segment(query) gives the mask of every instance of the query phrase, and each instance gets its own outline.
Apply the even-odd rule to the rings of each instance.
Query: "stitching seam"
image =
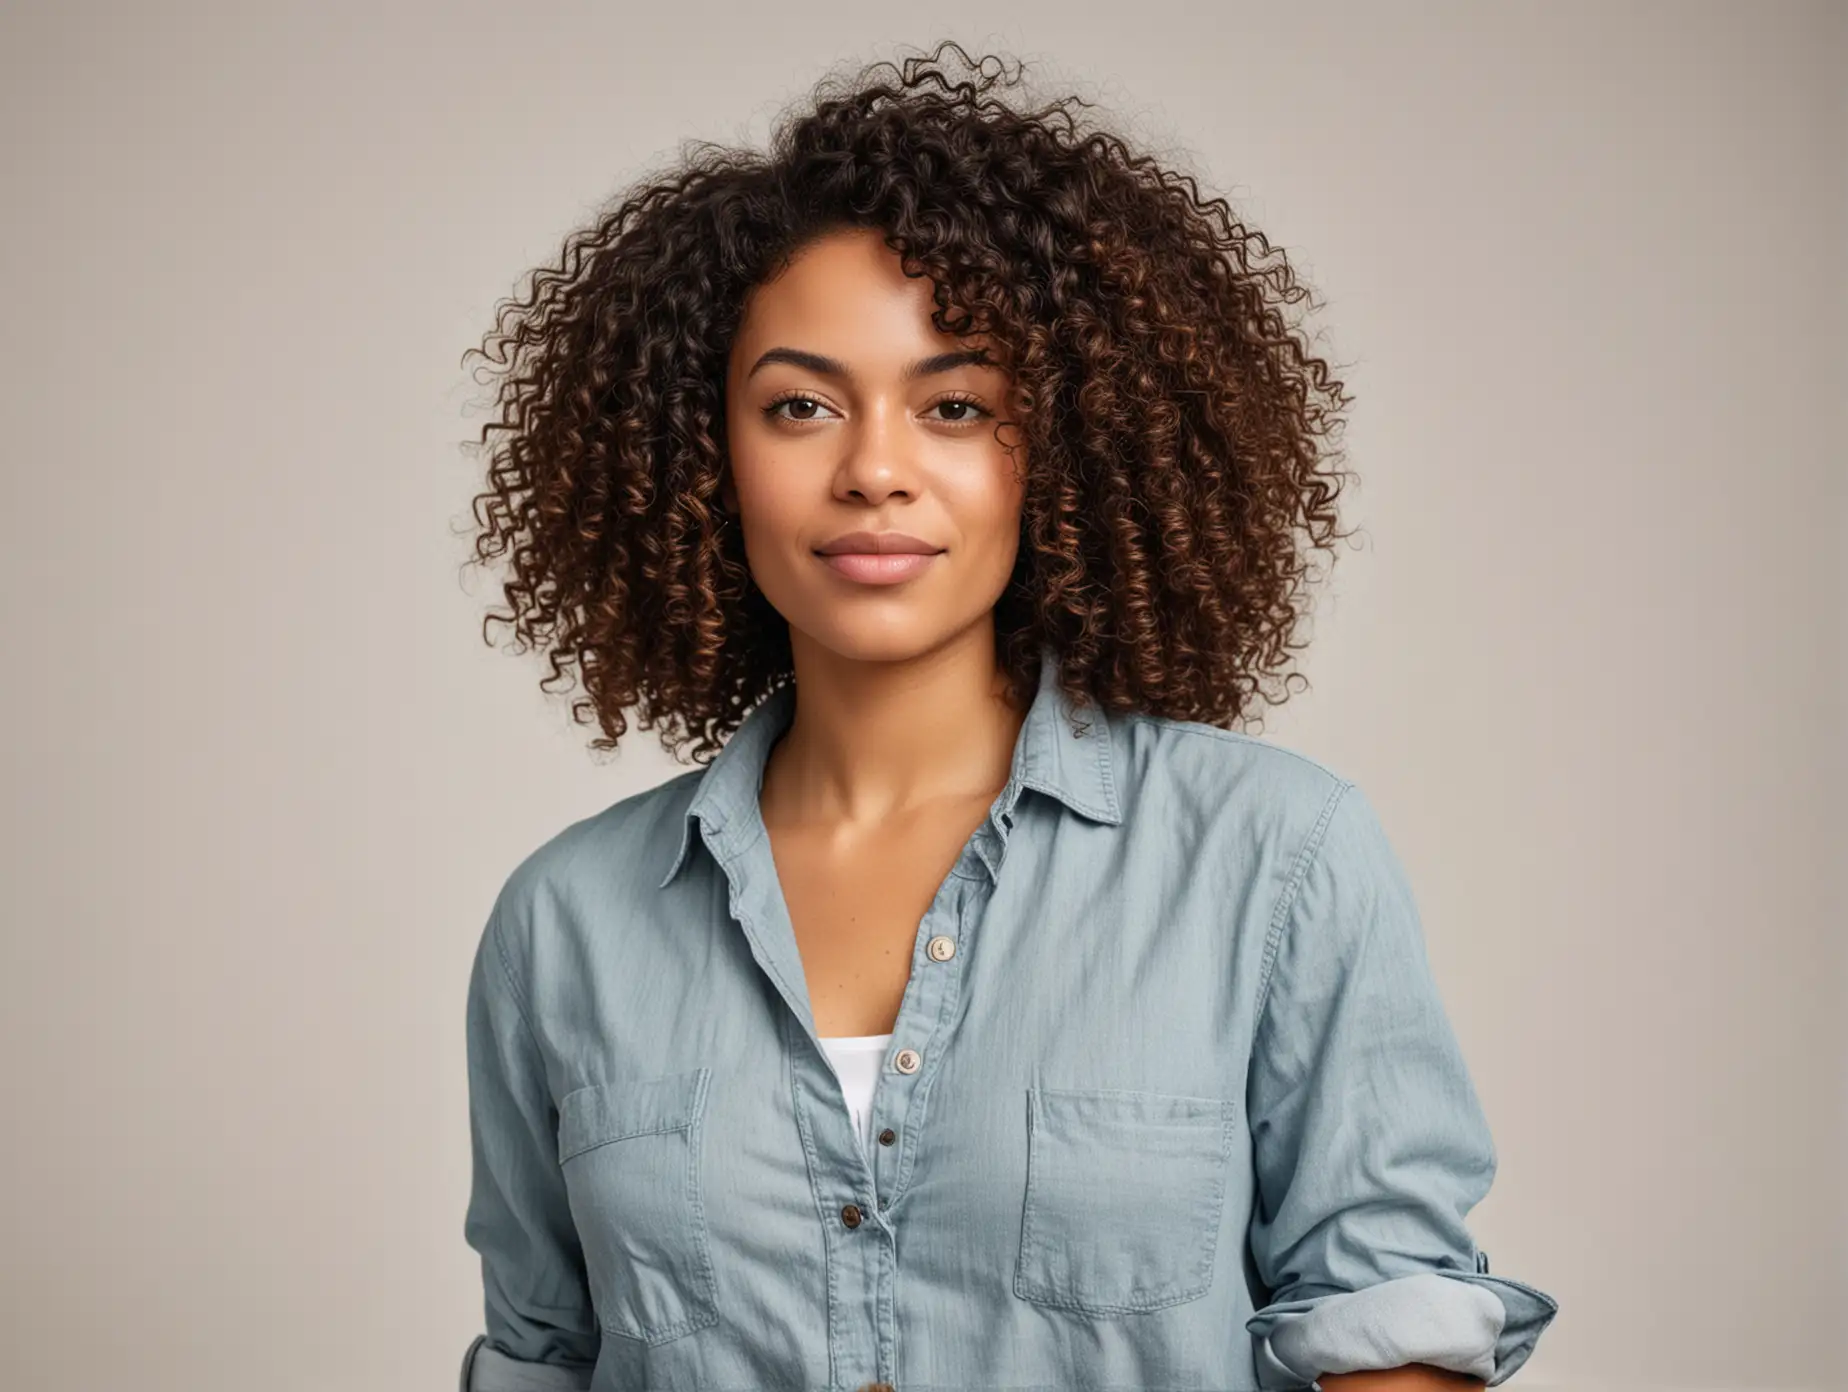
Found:
[[[1340,801],[1354,784],[1344,779],[1327,798],[1292,868],[1290,877],[1272,913],[1262,958],[1258,1002],[1254,1016],[1253,1035],[1254,1045],[1261,1028],[1268,1005],[1273,966],[1283,929],[1309,867],[1319,853],[1325,838],[1326,830]]]

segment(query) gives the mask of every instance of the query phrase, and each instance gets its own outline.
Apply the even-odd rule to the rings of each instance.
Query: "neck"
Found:
[[[885,661],[848,659],[792,635],[797,706],[791,724],[772,749],[766,766],[761,800],[766,821],[875,824],[947,801],[990,801],[1006,781],[1025,712],[1004,699],[1005,676],[995,661],[992,628],[982,627],[942,647],[908,659]]]

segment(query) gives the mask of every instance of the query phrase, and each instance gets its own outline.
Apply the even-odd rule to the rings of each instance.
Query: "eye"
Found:
[[[832,410],[814,396],[798,391],[791,391],[778,396],[761,409],[767,419],[796,423],[807,423],[821,419],[816,410]],[[948,414],[938,418],[940,423],[956,426],[973,425],[978,418],[992,415],[972,396],[954,395],[940,398],[926,410],[947,408]],[[783,413],[784,406],[792,407],[791,413]]]
[[[799,392],[790,392],[776,398],[763,408],[763,415],[772,420],[778,419],[800,423],[818,419],[812,415],[778,415],[784,405],[799,405],[805,407],[818,407],[822,405],[816,398]]]
[[[952,408],[957,412],[946,419],[945,423],[957,425],[973,424],[978,416],[988,416],[992,414],[973,397],[958,395],[941,398],[933,404],[933,408],[942,407]]]

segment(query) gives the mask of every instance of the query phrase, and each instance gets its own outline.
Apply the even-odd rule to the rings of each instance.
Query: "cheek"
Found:
[[[773,487],[753,487],[741,486],[742,531],[755,560],[761,563],[781,564],[800,528],[800,509],[792,508],[784,491]]]
[[[1014,463],[1004,455],[994,461],[986,472],[968,488],[960,502],[959,511],[966,521],[971,541],[980,536],[984,547],[1011,548],[1017,537],[1025,490]]]
[[[728,466],[730,487],[742,515],[746,532],[767,538],[786,531],[793,526],[801,510],[791,471],[786,465],[779,470],[777,461],[747,447],[732,452]]]

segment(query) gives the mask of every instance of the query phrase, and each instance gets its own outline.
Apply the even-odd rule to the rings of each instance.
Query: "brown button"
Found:
[[[850,1203],[843,1207],[841,1211],[843,1223],[850,1229],[858,1228],[862,1221],[862,1212],[857,1205]]]
[[[890,1128],[885,1128],[878,1135],[877,1139],[881,1145],[890,1146],[894,1144],[896,1140],[896,1132]]]
[[[868,1383],[861,1386],[856,1392],[896,1392],[891,1383]]]

